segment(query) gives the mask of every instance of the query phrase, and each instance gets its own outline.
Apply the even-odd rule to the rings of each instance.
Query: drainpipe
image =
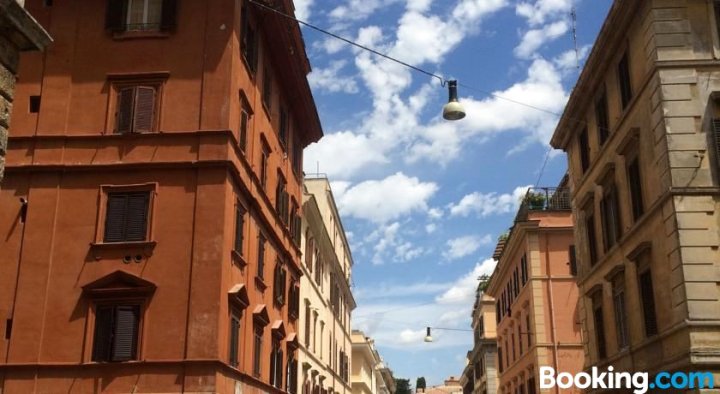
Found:
[[[552,277],[550,269],[549,242],[549,236],[547,233],[544,235],[545,241],[545,249],[546,269],[546,273],[548,277],[548,287],[550,303],[550,313],[552,330],[553,352],[553,362],[556,373],[558,370],[558,346],[554,308],[554,303],[553,290]],[[559,389],[556,385],[555,392],[559,394]]]
[[[17,261],[17,268],[11,308],[7,317],[6,324],[13,320],[14,323],[14,313],[17,300],[19,284],[20,272],[22,260],[24,244],[24,240],[26,225],[26,219],[28,207],[28,201],[26,197],[20,199],[21,206],[17,220],[18,220],[22,226],[20,236],[20,243]],[[11,343],[9,336],[6,348],[5,363],[9,363],[9,355]],[[6,327],[6,331],[11,335],[12,327]]]

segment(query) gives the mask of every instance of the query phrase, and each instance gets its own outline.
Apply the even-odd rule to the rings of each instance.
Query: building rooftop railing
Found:
[[[515,223],[528,220],[529,213],[533,211],[567,211],[571,210],[570,195],[570,190],[564,187],[560,188],[552,187],[538,187],[534,188],[530,188],[523,199],[516,215]]]

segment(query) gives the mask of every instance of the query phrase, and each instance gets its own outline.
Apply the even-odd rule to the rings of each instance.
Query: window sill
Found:
[[[129,241],[125,242],[97,242],[89,243],[92,249],[131,249],[153,249],[157,245],[157,241]]]
[[[267,283],[266,285],[262,277],[256,276],[255,278],[255,282],[257,286],[260,290],[264,292],[267,288]]]
[[[236,265],[241,269],[247,266],[247,263],[241,253],[235,250],[231,250],[231,256],[232,262]]]
[[[163,39],[171,37],[168,32],[160,31],[125,31],[123,32],[117,32],[113,33],[113,39],[118,41],[138,39]]]

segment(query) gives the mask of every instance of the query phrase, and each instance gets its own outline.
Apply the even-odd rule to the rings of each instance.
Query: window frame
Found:
[[[160,131],[161,127],[163,100],[165,84],[169,76],[169,73],[150,73],[141,75],[127,74],[109,75],[108,80],[110,87],[108,97],[108,105],[105,130],[104,134],[109,135],[127,135],[156,133]],[[133,101],[133,113],[130,122],[132,123],[127,131],[121,131],[118,124],[119,118],[120,93],[122,90],[132,88],[136,89],[140,87],[155,89],[151,124],[148,130],[137,131],[135,128],[135,101]],[[137,98],[137,90],[133,99]]]
[[[605,327],[604,304],[602,288],[599,288],[590,294],[591,304],[591,308],[593,319],[593,325],[595,333],[595,344],[598,360],[602,360],[608,358],[607,345],[607,339]]]
[[[602,92],[595,101],[595,112],[598,141],[598,146],[603,146],[609,138],[610,134],[610,128],[609,107],[606,87],[602,87]]]
[[[119,363],[136,361],[142,359],[141,355],[143,335],[144,317],[146,310],[146,303],[147,299],[143,297],[122,297],[124,298],[99,299],[93,301],[91,305],[92,321],[92,328],[89,332],[91,341],[91,346],[89,347],[90,355],[90,362],[95,363]],[[137,317],[136,328],[137,332],[135,333],[133,354],[129,358],[123,359],[115,359],[114,350],[114,340],[108,339],[110,342],[109,359],[97,360],[96,355],[98,320],[98,308],[102,307],[111,307],[115,308],[124,307],[137,307]],[[115,325],[111,327],[115,331]]]
[[[242,325],[243,310],[234,306],[230,306],[229,321],[228,346],[228,363],[231,367],[238,368],[240,365],[240,354],[241,356],[240,346],[242,333],[241,329]],[[233,322],[237,322],[237,327],[233,327]],[[235,342],[233,347],[233,337]]]
[[[621,269],[613,275],[610,279],[612,290],[613,311],[615,322],[616,339],[619,352],[626,349],[630,346],[629,330],[627,324],[628,320],[627,307],[627,289],[625,275],[625,270]]]
[[[242,257],[244,256],[244,248],[246,237],[247,218],[248,212],[247,208],[242,203],[240,199],[236,199],[235,208],[235,221],[233,245],[233,252]]]
[[[590,149],[589,134],[586,126],[580,133],[578,137],[578,150],[579,154],[580,166],[583,175],[587,173],[591,165],[591,153]]]
[[[603,235],[603,247],[605,254],[618,244],[622,237],[622,216],[619,211],[620,207],[617,185],[614,178],[614,172],[612,172],[605,181],[602,186],[602,199],[600,200],[601,212],[601,219]]]
[[[260,379],[262,375],[262,352],[264,336],[265,326],[256,322],[255,322],[253,326],[253,364],[252,375],[256,378]]]
[[[99,195],[98,199],[99,203],[96,221],[96,228],[95,241],[92,245],[112,245],[135,244],[154,243],[154,234],[155,200],[157,195],[158,183],[143,183],[145,184],[121,185],[101,185],[99,191]],[[105,242],[105,236],[107,221],[107,210],[108,196],[113,193],[138,193],[145,192],[149,193],[146,217],[146,235],[144,240],[140,241],[121,241]]]
[[[616,69],[618,85],[618,92],[620,96],[621,113],[627,110],[635,95],[632,82],[632,73],[629,55],[629,51],[626,49],[617,64]]]
[[[248,69],[251,78],[255,76],[258,68],[259,50],[260,44],[258,28],[254,16],[250,10],[248,3],[244,1],[241,8],[240,45],[240,50],[241,58]]]

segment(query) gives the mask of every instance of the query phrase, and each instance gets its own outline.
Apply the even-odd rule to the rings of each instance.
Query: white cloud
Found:
[[[515,55],[521,58],[530,58],[540,48],[547,43],[554,40],[568,32],[569,28],[569,24],[566,21],[562,20],[544,26],[537,29],[531,29],[524,34],[520,43],[514,50]]]
[[[295,11],[295,15],[297,19],[305,21],[309,20],[311,13],[310,9],[313,4],[314,0],[294,0]]]
[[[430,234],[434,233],[437,229],[437,225],[434,223],[430,223],[425,226],[425,229],[428,234]]]
[[[553,59],[553,63],[559,68],[564,71],[573,70],[578,68],[582,63],[588,54],[592,46],[590,45],[586,45],[580,48],[579,48],[577,53],[573,49],[565,51],[555,58]]]
[[[314,173],[319,164],[320,171],[328,174],[330,178],[341,179],[343,174],[352,174],[367,166],[387,163],[388,159],[381,150],[377,149],[373,142],[366,135],[353,133],[349,130],[325,135],[318,143],[311,144],[304,150],[304,167],[308,173]]]
[[[430,219],[437,220],[442,218],[443,214],[443,212],[442,208],[435,207],[428,210],[428,215]]]
[[[388,262],[405,263],[417,258],[427,253],[428,249],[417,246],[413,243],[405,239],[401,233],[401,228],[402,224],[399,222],[393,222],[388,224],[382,224],[364,239],[362,245],[372,245],[372,253],[371,262],[375,265],[381,265]]]
[[[571,9],[573,0],[538,0],[532,3],[526,1],[516,4],[516,14],[526,18],[531,26],[535,26],[543,24],[549,19],[553,19],[563,15],[567,15]]]
[[[427,202],[438,190],[438,186],[431,182],[423,182],[415,177],[409,177],[399,172],[380,180],[368,180],[355,185],[340,193],[336,190],[336,200],[342,214],[348,216],[371,221],[375,223],[385,223],[418,211],[426,211],[428,206]]]
[[[446,259],[453,260],[459,259],[470,255],[476,252],[482,245],[486,245],[492,242],[491,236],[489,235],[482,237],[475,235],[469,235],[449,240],[446,244],[447,250],[442,254]]]
[[[478,283],[478,278],[484,275],[491,275],[497,263],[494,259],[487,259],[480,263],[477,263],[473,270],[464,276],[457,280],[455,284],[435,299],[439,304],[459,304],[470,305],[474,302]]]
[[[352,291],[354,296],[357,300],[390,299],[397,299],[398,297],[411,298],[423,295],[436,295],[443,292],[454,284],[451,282],[433,282],[425,280],[414,283],[394,282],[396,283],[382,283],[375,285],[358,287]]]
[[[531,185],[516,187],[512,193],[499,194],[495,193],[486,193],[474,192],[463,197],[458,203],[449,205],[449,209],[451,216],[459,216],[466,217],[472,214],[483,217],[500,214],[513,213],[518,209],[520,202]]]
[[[353,94],[358,92],[358,87],[354,78],[340,75],[341,70],[342,70],[348,62],[344,60],[332,61],[327,68],[319,69],[314,69],[308,76],[308,81],[313,89],[334,93],[341,92],[349,94]]]

